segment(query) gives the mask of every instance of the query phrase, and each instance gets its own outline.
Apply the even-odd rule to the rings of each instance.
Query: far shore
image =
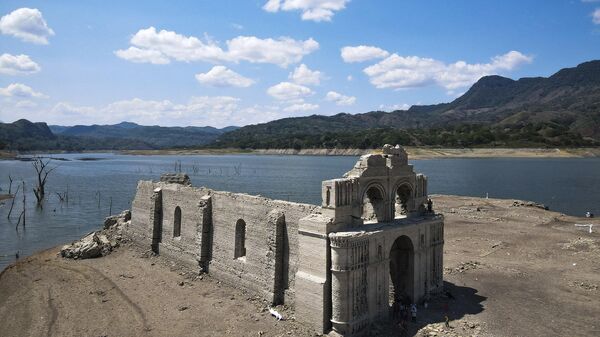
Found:
[[[590,148],[441,148],[419,147],[404,147],[411,159],[467,158],[577,158],[600,157],[600,147]],[[303,149],[299,150],[293,149],[242,149],[228,148],[226,149],[171,149],[149,150],[103,150],[75,152],[76,153],[114,153],[128,155],[229,155],[237,154],[242,155],[296,155],[319,156],[358,156],[370,153],[377,153],[381,149]],[[20,155],[27,155],[45,153],[59,154],[70,152],[61,151],[31,152],[21,153],[5,151],[0,151],[0,159],[10,160],[15,159]]]
[[[411,159],[461,158],[500,158],[504,157],[531,158],[573,158],[600,157],[600,148],[437,148],[415,147],[404,147]],[[170,150],[133,150],[121,151],[118,153],[137,155],[204,155],[237,154],[282,155],[345,156],[357,156],[380,151],[379,149],[304,149],[300,150],[290,149],[264,149],[252,150],[230,149],[199,149],[195,150],[187,149],[172,149]]]

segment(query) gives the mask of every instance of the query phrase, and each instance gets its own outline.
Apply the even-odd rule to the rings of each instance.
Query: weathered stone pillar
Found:
[[[295,303],[297,320],[308,325],[321,332],[326,333],[331,329],[331,284],[329,246],[327,231],[331,224],[332,219],[319,214],[313,214],[299,220],[298,235],[298,268],[295,281],[296,296]]]
[[[285,217],[284,213],[279,210],[273,210],[268,214],[267,219],[268,223],[267,228],[268,233],[267,238],[267,243],[268,250],[266,258],[267,259],[266,264],[273,281],[268,290],[272,293],[272,305],[284,304],[285,279],[284,270],[284,243]]]
[[[158,254],[159,252],[159,244],[162,238],[162,191],[160,187],[154,189],[151,198],[150,222],[152,225],[152,238],[151,247],[152,251]]]
[[[348,241],[331,234],[330,238],[331,256],[332,266],[331,264],[332,280],[332,316],[331,320],[333,330],[342,335],[346,335],[351,332],[350,325],[350,321],[352,320],[349,301],[351,300],[348,287],[349,283],[350,272],[348,264]]]
[[[213,233],[212,214],[212,199],[210,195],[204,195],[198,203],[198,211],[200,216],[200,220],[197,225],[197,237],[196,241],[199,248],[197,258],[200,268],[207,273],[212,253],[212,237]]]

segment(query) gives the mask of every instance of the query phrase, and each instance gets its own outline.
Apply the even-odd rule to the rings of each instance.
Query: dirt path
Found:
[[[600,336],[600,245],[600,219],[574,218],[532,207],[512,205],[514,201],[447,196],[434,196],[434,207],[446,216],[445,239],[445,285],[452,299],[444,296],[432,299],[427,309],[420,307],[418,323],[410,325],[409,336]],[[293,319],[293,312],[284,309],[284,314],[290,320],[279,322],[268,315],[264,301],[205,276],[201,278],[160,257],[151,256],[133,246],[123,246],[105,258],[78,261],[66,260],[57,256],[58,249],[52,249],[22,260],[6,269],[0,276],[0,336],[315,336],[314,332],[303,327]],[[401,336],[398,327],[382,325],[373,327],[373,336]],[[575,227],[574,223],[595,223],[594,233]],[[449,316],[452,329],[445,328],[442,323],[445,313]]]

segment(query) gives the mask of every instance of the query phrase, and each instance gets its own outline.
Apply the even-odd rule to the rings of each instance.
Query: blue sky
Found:
[[[414,104],[430,104],[450,101],[467,90],[472,83],[485,74],[498,74],[513,78],[550,75],[560,69],[598,58],[600,54],[600,1],[588,0],[556,1],[466,1],[281,0],[159,1],[118,1],[106,6],[107,1],[20,1],[2,0],[0,8],[0,121],[9,122],[22,118],[62,125],[115,123],[125,120],[147,125],[205,125],[222,126],[251,124],[284,117],[317,114],[353,113],[404,108]]]

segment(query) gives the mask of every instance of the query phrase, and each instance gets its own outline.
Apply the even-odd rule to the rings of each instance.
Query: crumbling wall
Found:
[[[275,284],[279,281],[283,284],[286,304],[292,304],[295,298],[294,293],[295,277],[298,261],[298,227],[300,219],[319,210],[318,206],[274,200],[250,195],[216,191],[212,192],[213,247],[212,258],[209,272],[225,280],[270,297],[277,291]],[[235,231],[236,223],[241,218],[246,224],[246,256],[234,259],[235,245]],[[282,253],[281,269],[277,270],[277,252],[279,242]],[[282,227],[278,232],[277,225]]]
[[[161,188],[162,196],[162,235],[158,253],[178,260],[194,267],[198,266],[198,259],[201,249],[197,239],[202,231],[203,215],[200,208],[200,203],[203,197],[209,193],[208,189],[199,188],[177,184],[160,183],[156,185]],[[175,214],[178,207],[180,214],[180,230],[177,237],[174,230],[175,224]]]
[[[201,267],[216,277],[233,285],[242,287],[270,299],[275,303],[293,304],[295,297],[295,279],[298,268],[298,229],[300,219],[313,213],[320,213],[320,207],[312,205],[295,203],[236,193],[213,191],[208,189],[161,182],[140,182],[133,204],[132,224],[126,229],[128,235],[136,242],[172,259],[182,262],[194,268]],[[244,241],[245,245],[245,255],[239,258],[235,256],[236,232],[236,223],[241,219],[246,224]],[[181,215],[180,236],[175,236],[176,208]]]
[[[152,239],[153,222],[151,220],[151,211],[153,208],[153,204],[152,197],[155,186],[151,181],[140,181],[138,183],[136,193],[132,203],[132,216],[131,223],[125,227],[125,234],[136,243],[150,247]]]

